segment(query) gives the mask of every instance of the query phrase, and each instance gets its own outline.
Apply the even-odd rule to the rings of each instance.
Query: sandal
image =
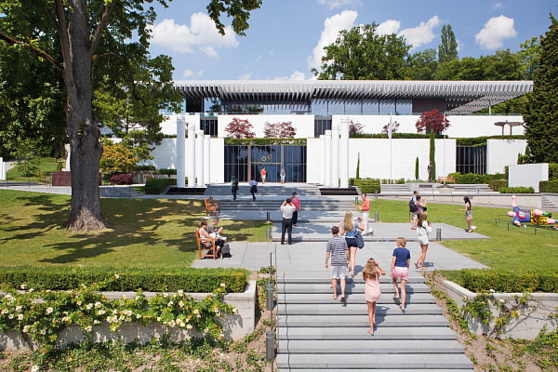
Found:
[[[343,296],[341,296],[340,300],[343,304],[345,301],[345,297]]]
[[[415,269],[419,269],[419,267],[418,262],[415,262],[414,265],[415,265]]]

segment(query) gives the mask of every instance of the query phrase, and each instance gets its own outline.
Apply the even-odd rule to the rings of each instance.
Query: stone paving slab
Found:
[[[243,268],[255,271],[270,265],[270,252],[278,272],[278,277],[300,277],[329,278],[330,270],[324,267],[326,242],[306,242],[296,243],[290,246],[283,246],[278,243],[264,242],[255,243],[241,242],[230,242],[232,258],[228,259],[221,259],[213,260],[209,259],[195,260],[191,267],[202,268],[213,268],[217,267],[230,268]],[[459,270],[465,268],[486,268],[488,267],[479,263],[437,243],[430,243],[425,266],[430,270]],[[396,245],[392,242],[372,242],[366,244],[364,248],[359,250],[356,257],[355,275],[359,276],[367,259],[371,257],[376,259],[384,270],[388,273],[391,262],[392,252]],[[411,253],[411,263],[417,257],[421,249],[417,242],[410,242],[407,246]],[[409,273],[410,277],[420,277],[422,272],[411,269]]]
[[[436,354],[460,354],[464,352],[464,347],[455,340],[429,340],[427,343],[422,340],[381,340],[371,336],[369,341],[365,342],[358,340],[314,340],[310,342],[303,340],[279,340],[278,353],[286,352],[292,354],[315,354],[319,359],[324,354],[337,353],[341,350],[353,354],[359,354],[364,353],[371,354],[371,362],[376,354],[406,354],[413,353]]]
[[[365,243],[369,241],[395,241],[399,237],[403,237],[409,241],[417,241],[417,235],[416,230],[412,230],[409,223],[370,223],[367,225],[375,231],[373,235],[364,236]],[[294,242],[309,241],[327,241],[331,236],[331,227],[340,223],[341,219],[336,222],[315,221],[309,222],[300,222],[293,229],[292,237]],[[436,237],[437,229],[441,229],[441,236],[442,240],[458,240],[481,239],[489,239],[489,237],[482,235],[478,232],[468,233],[463,229],[444,223],[432,223],[432,231],[429,235],[430,241],[434,241]],[[273,223],[272,237],[274,241],[280,241],[282,230],[282,223]],[[287,241],[287,235],[284,240]]]

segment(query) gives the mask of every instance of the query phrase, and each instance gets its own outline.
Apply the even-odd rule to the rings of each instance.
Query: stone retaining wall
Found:
[[[145,344],[155,337],[159,338],[166,334],[170,334],[170,340],[174,342],[184,341],[192,337],[200,336],[202,334],[177,327],[169,328],[157,323],[147,326],[134,323],[122,324],[117,332],[110,332],[109,323],[104,322],[93,327],[93,341],[98,342],[115,340],[127,343],[135,341],[141,344]],[[239,312],[219,319],[224,328],[223,332],[226,339],[231,340],[238,340],[255,330],[256,322],[256,281],[250,281],[244,293],[230,293],[225,295],[225,302],[237,308]],[[29,351],[34,350],[39,346],[29,339],[16,332],[10,332],[6,334],[0,334],[0,350],[7,351]],[[63,349],[70,343],[84,341],[83,331],[77,325],[69,325],[60,335],[58,339],[58,347]],[[132,298],[137,294],[133,292],[105,292],[105,296],[110,299]],[[195,300],[201,300],[209,294],[202,293],[189,293]],[[145,297],[150,298],[156,296],[155,292],[144,292]]]
[[[548,331],[553,331],[557,329],[557,318],[550,315],[557,314],[558,310],[558,294],[550,293],[536,293],[531,295],[526,305],[519,308],[520,314],[518,318],[512,318],[509,324],[505,326],[499,338],[531,339],[535,339],[542,328],[546,325]],[[457,304],[461,308],[465,303],[464,298],[473,299],[477,294],[470,291],[450,281],[443,281],[447,293]],[[470,330],[477,335],[485,335],[491,337],[495,337],[494,328],[494,321],[487,325],[475,318],[469,318],[468,322]],[[494,293],[493,295],[496,300],[503,300],[511,303],[515,303],[514,296],[524,296],[520,293]],[[492,304],[490,306],[493,315],[497,317],[498,313]]]

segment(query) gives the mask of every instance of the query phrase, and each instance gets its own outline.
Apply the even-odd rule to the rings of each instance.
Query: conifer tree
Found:
[[[530,97],[527,111],[524,115],[526,127],[526,135],[532,160],[535,162],[547,162],[558,163],[558,22],[555,17],[551,13],[551,27],[541,39],[541,51],[539,65],[535,73],[534,78],[533,91]]]
[[[438,62],[440,63],[449,62],[458,59],[457,42],[453,31],[451,25],[443,25],[441,31],[441,43],[438,48]]]

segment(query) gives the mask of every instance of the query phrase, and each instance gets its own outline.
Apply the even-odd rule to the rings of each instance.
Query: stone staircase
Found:
[[[263,212],[268,211],[278,211],[284,199],[268,200],[259,199],[255,201],[243,201],[240,204],[239,201],[225,200],[220,200],[221,211],[229,211],[242,210],[259,211]],[[302,211],[345,211],[354,209],[354,205],[352,201],[348,200],[343,201],[311,199],[302,199]]]
[[[408,184],[382,184],[381,187],[381,193],[379,194],[400,194],[405,195],[407,194],[412,195],[412,192]]]
[[[320,191],[317,186],[309,184],[296,184],[296,186],[285,186],[274,184],[276,185],[264,184],[266,185],[258,184],[258,195],[274,196],[274,195],[283,197],[291,196],[293,192],[297,192],[299,197],[314,196],[321,196]],[[231,195],[231,189],[229,184],[224,185],[209,185],[205,191],[205,195],[211,196],[222,195]],[[250,186],[240,183],[238,193],[240,195],[250,195]]]
[[[333,300],[330,279],[299,279],[293,278],[277,278],[277,332],[278,344],[277,367],[280,372],[347,371],[407,371],[420,370],[473,371],[473,363],[464,355],[464,348],[457,342],[455,333],[449,328],[448,322],[437,305],[422,277],[409,278],[407,286],[407,308],[404,314],[393,301],[393,288],[388,277],[381,277],[382,296],[377,305],[377,326],[374,337],[367,333],[368,327],[367,307],[364,298],[364,283],[361,278],[347,279],[347,304],[343,305],[339,300]],[[323,276],[327,278],[326,270]]]
[[[541,196],[541,202],[542,202],[541,206],[543,211],[554,212],[558,212],[558,205],[554,204],[553,200],[551,200],[548,196],[542,195]]]

